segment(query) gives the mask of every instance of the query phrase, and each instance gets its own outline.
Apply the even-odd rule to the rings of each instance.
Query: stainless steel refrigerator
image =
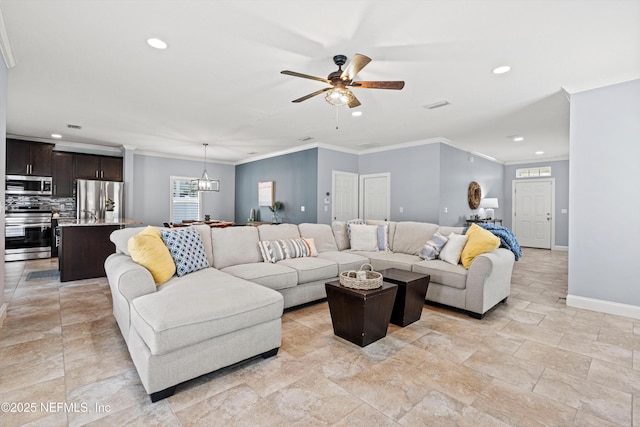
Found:
[[[96,219],[105,219],[106,203],[109,198],[114,202],[113,216],[115,220],[120,220],[124,218],[124,182],[107,181],[85,180],[76,180],[76,203],[77,219],[89,220]]]

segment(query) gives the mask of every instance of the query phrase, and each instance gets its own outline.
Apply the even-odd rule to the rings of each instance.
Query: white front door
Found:
[[[518,181],[514,182],[514,195],[513,199],[515,203],[513,216],[514,232],[520,246],[529,247],[551,249],[552,219],[552,210],[553,206],[552,199],[553,181],[550,179],[534,180]]]
[[[390,214],[390,173],[381,173],[383,174],[360,175],[360,218],[374,220],[389,220]]]
[[[332,220],[345,221],[357,218],[358,214],[358,174],[336,171],[332,171],[332,193],[333,197],[332,206]]]

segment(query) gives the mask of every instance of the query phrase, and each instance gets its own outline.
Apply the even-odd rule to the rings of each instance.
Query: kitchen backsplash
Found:
[[[76,218],[76,205],[74,197],[37,196],[5,195],[5,209],[8,210],[21,206],[38,206],[42,209],[46,210],[59,211],[61,217],[65,217]]]

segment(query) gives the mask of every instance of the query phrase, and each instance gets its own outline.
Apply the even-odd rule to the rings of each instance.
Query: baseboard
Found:
[[[567,295],[566,302],[567,306],[611,314],[615,315],[628,317],[636,319],[640,319],[640,306],[626,304],[609,301],[601,300],[578,296],[571,295]]]
[[[2,328],[4,321],[6,318],[7,303],[3,303],[0,307],[0,328]]]
[[[568,252],[569,249],[568,246],[564,246],[554,245],[552,248],[552,250],[563,251]]]

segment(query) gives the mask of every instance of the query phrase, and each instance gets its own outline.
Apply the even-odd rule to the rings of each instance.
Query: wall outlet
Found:
[[[444,209],[444,213],[448,213],[448,209],[446,206]]]
[[[324,206],[324,211],[327,212],[328,212],[328,206]]]
[[[403,213],[404,209],[403,207],[399,207],[399,212],[402,213]]]
[[[304,212],[305,210],[305,206],[301,206],[301,212]]]

